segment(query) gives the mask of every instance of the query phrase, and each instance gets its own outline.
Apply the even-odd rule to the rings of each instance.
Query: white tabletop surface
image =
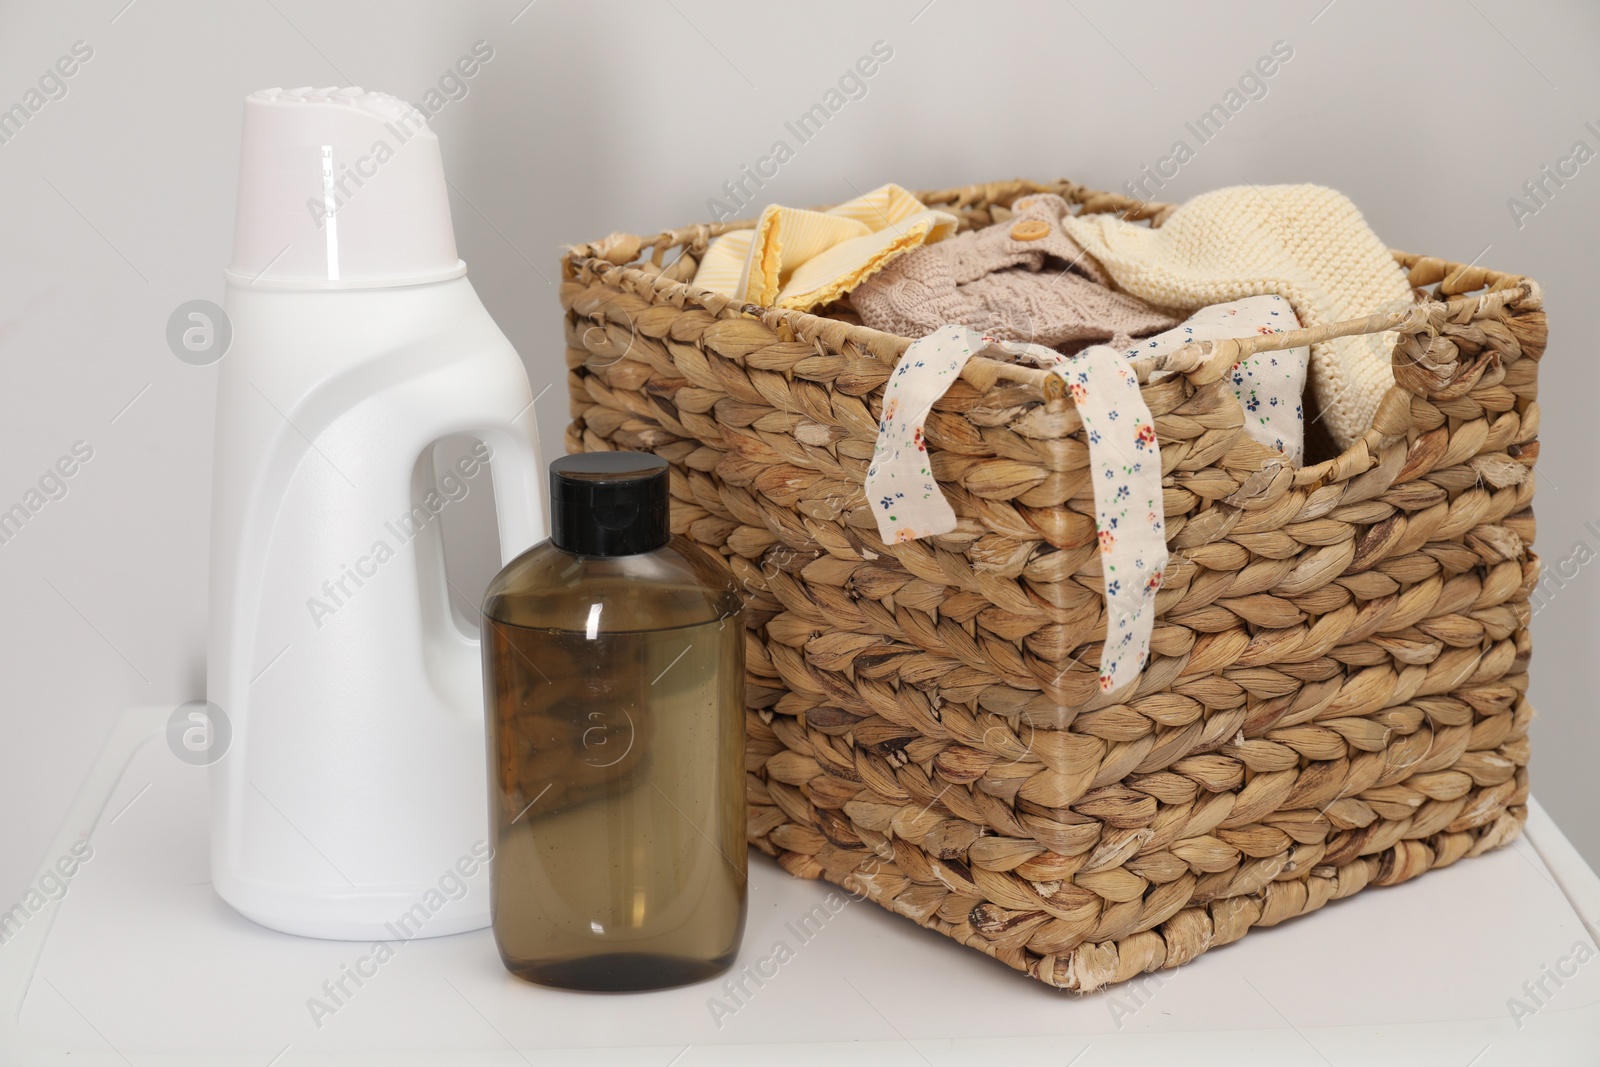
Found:
[[[322,986],[373,953],[370,944],[302,939],[269,931],[238,916],[211,890],[207,868],[205,771],[174,759],[159,733],[170,708],[134,708],[120,720],[47,857],[47,867],[84,837],[93,849],[55,901],[48,901],[0,947],[0,1063],[127,1065],[588,1064],[693,1067],[706,1064],[961,1065],[996,1063],[1084,1067],[1112,1064],[1403,1064],[1484,1067],[1501,1064],[1600,1064],[1600,957],[1594,950],[1600,883],[1535,803],[1526,835],[1511,847],[1393,888],[1367,890],[1309,916],[1206,954],[1185,968],[1084,997],[1050,989],[867,902],[813,912],[836,888],[791,878],[765,857],[752,854],[749,923],[738,968],[772,954],[781,940],[793,953],[776,974],[735,997],[719,981],[647,995],[594,995],[543,990],[505,973],[488,931],[399,943],[372,976],[334,1000]]]

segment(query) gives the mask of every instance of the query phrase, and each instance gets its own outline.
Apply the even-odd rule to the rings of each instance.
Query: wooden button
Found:
[[[1010,237],[1015,240],[1022,241],[1030,241],[1039,239],[1047,235],[1050,231],[1049,223],[1034,218],[1017,223],[1010,231]]]

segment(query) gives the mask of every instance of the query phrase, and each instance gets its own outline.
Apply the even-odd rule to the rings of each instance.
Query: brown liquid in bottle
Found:
[[[742,678],[719,673],[719,665],[737,661],[742,632],[733,620],[649,632],[605,634],[529,629],[490,620],[486,636],[507,684],[495,697],[493,732],[499,758],[494,889],[496,936],[508,969],[539,984],[602,990],[657,988],[711,978],[732,963],[742,927],[746,878],[743,781],[728,782],[724,768],[742,760]]]

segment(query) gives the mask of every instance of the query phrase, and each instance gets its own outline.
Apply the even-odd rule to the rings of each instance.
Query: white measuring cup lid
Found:
[[[233,254],[225,273],[230,281],[263,288],[354,289],[416,284],[461,276],[466,270],[456,250],[438,140],[420,110],[392,95],[355,88],[308,88],[260,90],[245,99]]]

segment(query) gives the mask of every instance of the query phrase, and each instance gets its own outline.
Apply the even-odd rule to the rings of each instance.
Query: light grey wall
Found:
[[[353,83],[418,100],[479,39],[495,56],[433,120],[443,145],[459,244],[484,301],[523,354],[536,390],[556,382],[537,407],[547,452],[558,452],[565,409],[555,274],[559,246],[622,230],[642,233],[708,219],[708,202],[880,39],[894,55],[762,194],[793,205],[836,201],[888,181],[926,188],[1017,176],[1066,177],[1113,190],[1157,159],[1279,39],[1294,56],[1159,195],[1177,200],[1224,184],[1317,181],[1345,191],[1389,245],[1532,275],[1545,285],[1553,333],[1544,366],[1539,548],[1550,563],[1600,543],[1600,497],[1588,450],[1600,400],[1592,351],[1600,320],[1596,230],[1600,161],[1591,162],[1520,226],[1506,200],[1581,140],[1600,151],[1600,9],[1587,0],[1515,5],[1436,0],[1304,0],[1219,4],[816,0],[779,6],[705,0],[404,2],[296,0],[76,0],[72,4],[10,1],[0,8],[0,105],[10,105],[80,39],[94,55],[0,152],[0,509],[16,501],[80,439],[94,456],[0,553],[0,812],[0,905],[18,898],[114,714],[126,703],[177,703],[203,694],[207,525],[214,370],[181,364],[163,341],[167,316],[186,299],[219,299],[229,251],[241,97],[258,87]],[[1583,567],[1536,620],[1534,788],[1590,860],[1600,864],[1600,815],[1595,809],[1598,567]]]

